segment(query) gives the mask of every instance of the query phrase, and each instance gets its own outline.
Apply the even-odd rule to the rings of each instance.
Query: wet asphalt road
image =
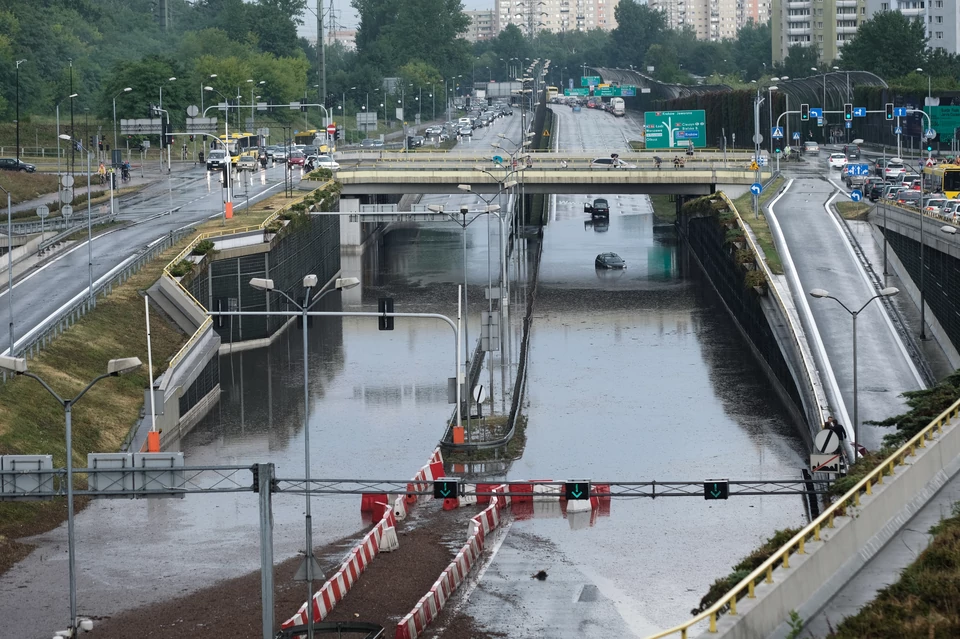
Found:
[[[601,193],[579,197],[560,196],[545,235],[527,386],[528,439],[525,454],[507,473],[510,479],[551,479],[590,478],[595,481],[701,480],[714,477],[765,479],[797,477],[804,460],[794,428],[695,263],[683,251],[671,229],[656,226],[646,196],[609,196],[612,214],[608,230],[585,223],[582,202]],[[564,519],[557,506],[544,505],[533,518],[514,521],[481,580],[462,609],[486,630],[514,636],[588,637],[641,636],[683,621],[712,582],[775,530],[804,522],[800,497],[741,498],[709,503],[700,498],[613,499],[609,517]],[[624,134],[609,114],[558,107],[562,150],[625,153]],[[628,264],[626,271],[596,271],[593,257],[608,250],[618,253]],[[544,583],[529,576],[543,569],[550,575]]]

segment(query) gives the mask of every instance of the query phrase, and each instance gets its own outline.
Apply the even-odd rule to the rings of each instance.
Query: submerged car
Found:
[[[598,254],[595,260],[595,267],[598,269],[624,269],[626,266],[625,262],[618,254],[611,252]]]

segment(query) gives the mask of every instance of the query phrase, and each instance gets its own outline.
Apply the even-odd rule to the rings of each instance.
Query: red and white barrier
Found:
[[[407,494],[396,499],[394,506],[394,514],[398,520],[404,520],[410,508],[418,502],[418,496],[411,493],[427,491],[432,487],[432,481],[445,475],[441,451],[439,447],[434,450],[428,463],[417,472],[412,481],[407,486]]]
[[[428,593],[421,598],[413,609],[397,625],[395,639],[417,639],[439,614],[447,600],[462,582],[484,549],[486,536],[499,525],[501,511],[510,504],[509,496],[502,496],[485,497],[490,505],[471,519],[467,542],[433,585]],[[503,484],[492,488],[486,484],[484,492],[506,492],[508,487]]]

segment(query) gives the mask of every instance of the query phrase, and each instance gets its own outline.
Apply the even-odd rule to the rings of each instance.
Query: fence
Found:
[[[62,310],[60,314],[34,335],[30,335],[28,339],[11,347],[11,355],[33,359],[57,337],[68,329],[96,306],[96,299],[110,294],[114,286],[120,286],[142,269],[144,265],[157,258],[161,253],[177,243],[194,231],[193,227],[175,231],[165,236],[159,241],[145,248],[131,261],[111,277],[94,287],[93,296],[85,295],[69,307]],[[5,372],[2,377],[2,381],[6,381],[8,377]]]

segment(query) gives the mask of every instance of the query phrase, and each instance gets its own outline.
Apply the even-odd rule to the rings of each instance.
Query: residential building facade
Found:
[[[587,31],[595,29],[613,30],[616,26],[614,11],[620,0],[496,0],[494,12],[496,16],[496,34],[510,24],[516,24],[524,34],[546,31],[557,33],[572,31]]]
[[[476,10],[474,11],[464,11],[464,13],[470,20],[468,31],[463,37],[470,42],[475,42],[489,40],[493,38],[497,32],[495,28],[496,24],[495,13],[493,10]]]
[[[746,24],[751,21],[761,24],[766,22],[770,15],[770,0],[649,0],[648,5],[663,12],[669,27],[678,30],[686,28],[692,29],[700,40],[717,41],[736,38],[737,31]]]

